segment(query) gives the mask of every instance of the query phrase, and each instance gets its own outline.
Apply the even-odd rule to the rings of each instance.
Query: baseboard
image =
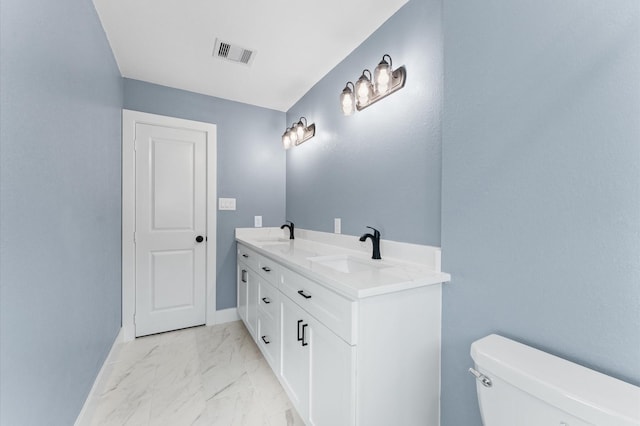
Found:
[[[235,321],[240,320],[237,310],[237,308],[227,308],[229,309],[220,310],[216,311],[215,318],[216,324],[226,323]]]
[[[95,379],[91,389],[73,426],[80,426],[89,425],[93,416],[93,412],[95,409],[95,405],[96,395],[99,394],[105,374],[105,370],[111,365],[115,356],[116,352],[115,348],[123,341],[123,330],[121,327],[113,343],[108,355],[103,364]]]

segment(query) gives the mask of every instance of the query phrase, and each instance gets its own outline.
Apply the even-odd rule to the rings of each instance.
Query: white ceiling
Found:
[[[126,77],[282,111],[286,111],[306,93],[309,89],[409,0],[321,0],[317,1],[273,0],[93,0],[122,75]],[[212,57],[216,37],[255,51],[255,56],[250,66]]]

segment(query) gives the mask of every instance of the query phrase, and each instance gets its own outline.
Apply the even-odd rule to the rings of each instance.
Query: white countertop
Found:
[[[365,252],[367,245],[358,242],[358,237],[323,233],[296,229],[296,239],[288,240],[288,230],[284,232],[277,228],[238,228],[236,232],[236,241],[310,279],[320,282],[332,290],[351,299],[358,299],[451,281],[450,275],[439,270],[440,250],[435,247],[381,241],[382,260],[371,260],[371,242],[368,241],[369,252]],[[342,272],[308,259],[317,256],[347,255],[357,260],[359,264],[364,266],[359,272]],[[416,261],[421,259],[414,254],[425,255],[425,262],[408,261],[385,256],[385,248],[396,254],[408,253],[406,257]],[[350,239],[355,240],[359,246],[354,246]],[[352,246],[357,249],[346,248]]]

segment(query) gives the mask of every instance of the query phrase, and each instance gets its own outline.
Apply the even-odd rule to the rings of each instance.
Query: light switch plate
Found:
[[[258,228],[261,227],[262,227],[262,216],[255,216],[254,219],[254,227]]]
[[[334,218],[334,233],[337,234],[341,234],[341,218]]]
[[[219,210],[230,210],[235,211],[236,209],[236,199],[234,198],[219,198]]]

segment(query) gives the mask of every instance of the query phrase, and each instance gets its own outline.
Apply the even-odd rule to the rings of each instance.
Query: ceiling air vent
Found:
[[[255,51],[247,49],[231,43],[217,39],[216,40],[213,55],[215,57],[231,61],[248,65],[251,65],[255,56]]]

